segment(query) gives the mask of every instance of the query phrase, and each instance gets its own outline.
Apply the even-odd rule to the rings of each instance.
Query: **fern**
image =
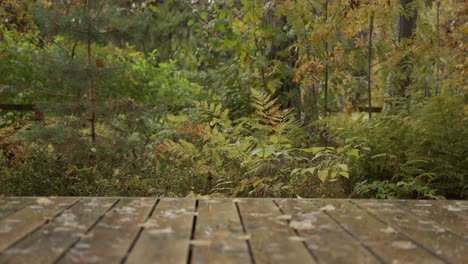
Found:
[[[223,109],[223,107],[221,104],[209,103],[205,101],[201,102],[197,102],[196,106],[204,122],[205,121],[210,123],[208,124],[212,127],[216,126],[218,124],[224,126],[228,126],[231,124],[231,120],[229,118],[229,109]]]
[[[293,128],[297,128],[299,124],[295,119],[291,109],[282,109],[281,104],[277,103],[277,98],[272,98],[270,94],[252,89],[253,101],[252,105],[255,109],[254,116],[260,123],[268,129],[268,131],[278,133],[276,134],[281,134],[286,131]]]
[[[180,140],[177,143],[171,140],[166,140],[163,144],[167,152],[174,154],[179,160],[180,161],[191,160],[199,156],[201,155],[196,147],[196,146],[191,143],[184,140]]]

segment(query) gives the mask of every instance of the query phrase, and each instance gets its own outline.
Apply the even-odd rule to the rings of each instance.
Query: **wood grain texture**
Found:
[[[429,201],[407,200],[397,200],[391,202],[397,205],[411,213],[418,216],[422,219],[429,219],[437,223],[437,224],[455,234],[459,235],[464,238],[468,240],[468,219],[465,219],[461,214],[457,214],[457,212],[461,212],[464,209],[461,207],[456,205],[451,207],[447,206],[445,208],[440,206],[436,206]]]
[[[283,219],[279,208],[275,205],[271,199],[242,199],[237,203],[240,209],[242,219],[249,238],[253,253],[256,263],[314,263],[316,262],[302,241],[295,241],[288,238],[296,235],[293,229],[289,228],[287,220]]]
[[[12,197],[8,197],[0,201],[0,219],[5,218],[10,215],[21,209],[22,209],[28,205],[32,204],[35,200],[30,198]]]
[[[106,213],[104,217],[84,236],[72,247],[58,263],[91,263],[95,262],[104,263],[120,263],[125,257],[129,249],[136,238],[140,230],[139,223],[143,223],[148,216],[157,199],[145,199],[141,198],[135,199],[128,199],[122,198],[116,206]]]
[[[468,258],[468,201],[347,200],[339,199],[221,199],[150,198],[61,197],[8,197],[0,199],[0,264],[45,263],[212,263],[369,263],[465,263]]]
[[[363,200],[355,200],[354,203],[367,210],[375,216],[381,219],[390,225],[396,230],[404,234],[425,248],[449,262],[456,263],[462,263],[468,260],[468,242],[459,236],[445,229],[432,218],[420,218],[402,209],[391,203],[375,202]]]
[[[345,200],[313,200],[322,210],[334,219],[346,230],[376,255],[384,262],[391,263],[443,263],[443,261],[434,256],[429,252],[416,244],[406,236],[402,234],[392,226],[382,222],[368,214],[365,210],[358,207]]]
[[[198,204],[197,213],[197,218],[193,249],[193,253],[191,263],[218,263],[229,264],[233,263],[246,264],[251,262],[248,246],[246,242],[247,237],[243,230],[235,203],[229,199],[215,200],[201,199]]]
[[[104,198],[100,199],[84,198],[81,201],[64,211],[58,216],[23,240],[4,252],[0,257],[0,263],[9,263],[13,264],[30,263],[53,263],[75,242],[86,235],[86,233],[101,216],[117,202],[117,198]]]
[[[305,200],[285,199],[276,201],[286,214],[287,218],[291,217],[290,225],[297,226],[297,230],[308,246],[315,253],[320,263],[380,263],[380,261],[357,240],[350,235],[339,225],[310,200]]]
[[[446,200],[444,201],[425,201],[429,203],[430,203],[435,207],[442,209],[443,212],[454,213],[455,213],[466,221],[468,221],[468,201],[454,201]]]
[[[192,226],[195,215],[195,199],[161,199],[158,203],[150,218],[146,222],[142,224],[143,230],[137,242],[134,246],[127,259],[126,263],[144,264],[147,263],[162,263],[166,264],[179,263],[187,263],[189,254],[190,242],[192,231]]]
[[[0,221],[0,252],[5,250],[16,242],[21,239],[52,219],[66,208],[79,200],[79,198],[36,198],[33,203],[1,220]]]

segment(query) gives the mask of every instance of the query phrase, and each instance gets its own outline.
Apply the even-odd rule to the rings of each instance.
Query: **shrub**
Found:
[[[363,142],[371,150],[365,153],[352,165],[353,173],[354,196],[365,197],[394,198],[451,198],[466,199],[468,195],[468,135],[467,112],[463,97],[457,96],[438,96],[430,99],[426,102],[412,105],[410,114],[383,115],[371,120],[356,119],[341,123],[340,118],[335,118],[331,126],[331,137],[335,143],[340,144],[347,138]]]

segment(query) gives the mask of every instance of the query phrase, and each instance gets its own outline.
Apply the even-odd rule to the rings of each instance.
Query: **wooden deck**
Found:
[[[141,198],[78,198],[71,197],[27,198],[9,197],[0,200],[0,263],[205,263],[402,263],[468,263],[468,201],[405,201],[294,199],[173,199]]]

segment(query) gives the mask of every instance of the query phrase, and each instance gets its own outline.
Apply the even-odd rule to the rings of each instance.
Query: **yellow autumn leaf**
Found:
[[[48,152],[50,153],[54,152],[54,148],[52,144],[48,144],[47,147]]]
[[[47,0],[42,0],[38,2],[40,3],[39,4],[45,8],[49,8],[52,4],[53,3]]]
[[[76,171],[72,168],[68,168],[65,173],[66,173],[67,176],[71,175]]]

